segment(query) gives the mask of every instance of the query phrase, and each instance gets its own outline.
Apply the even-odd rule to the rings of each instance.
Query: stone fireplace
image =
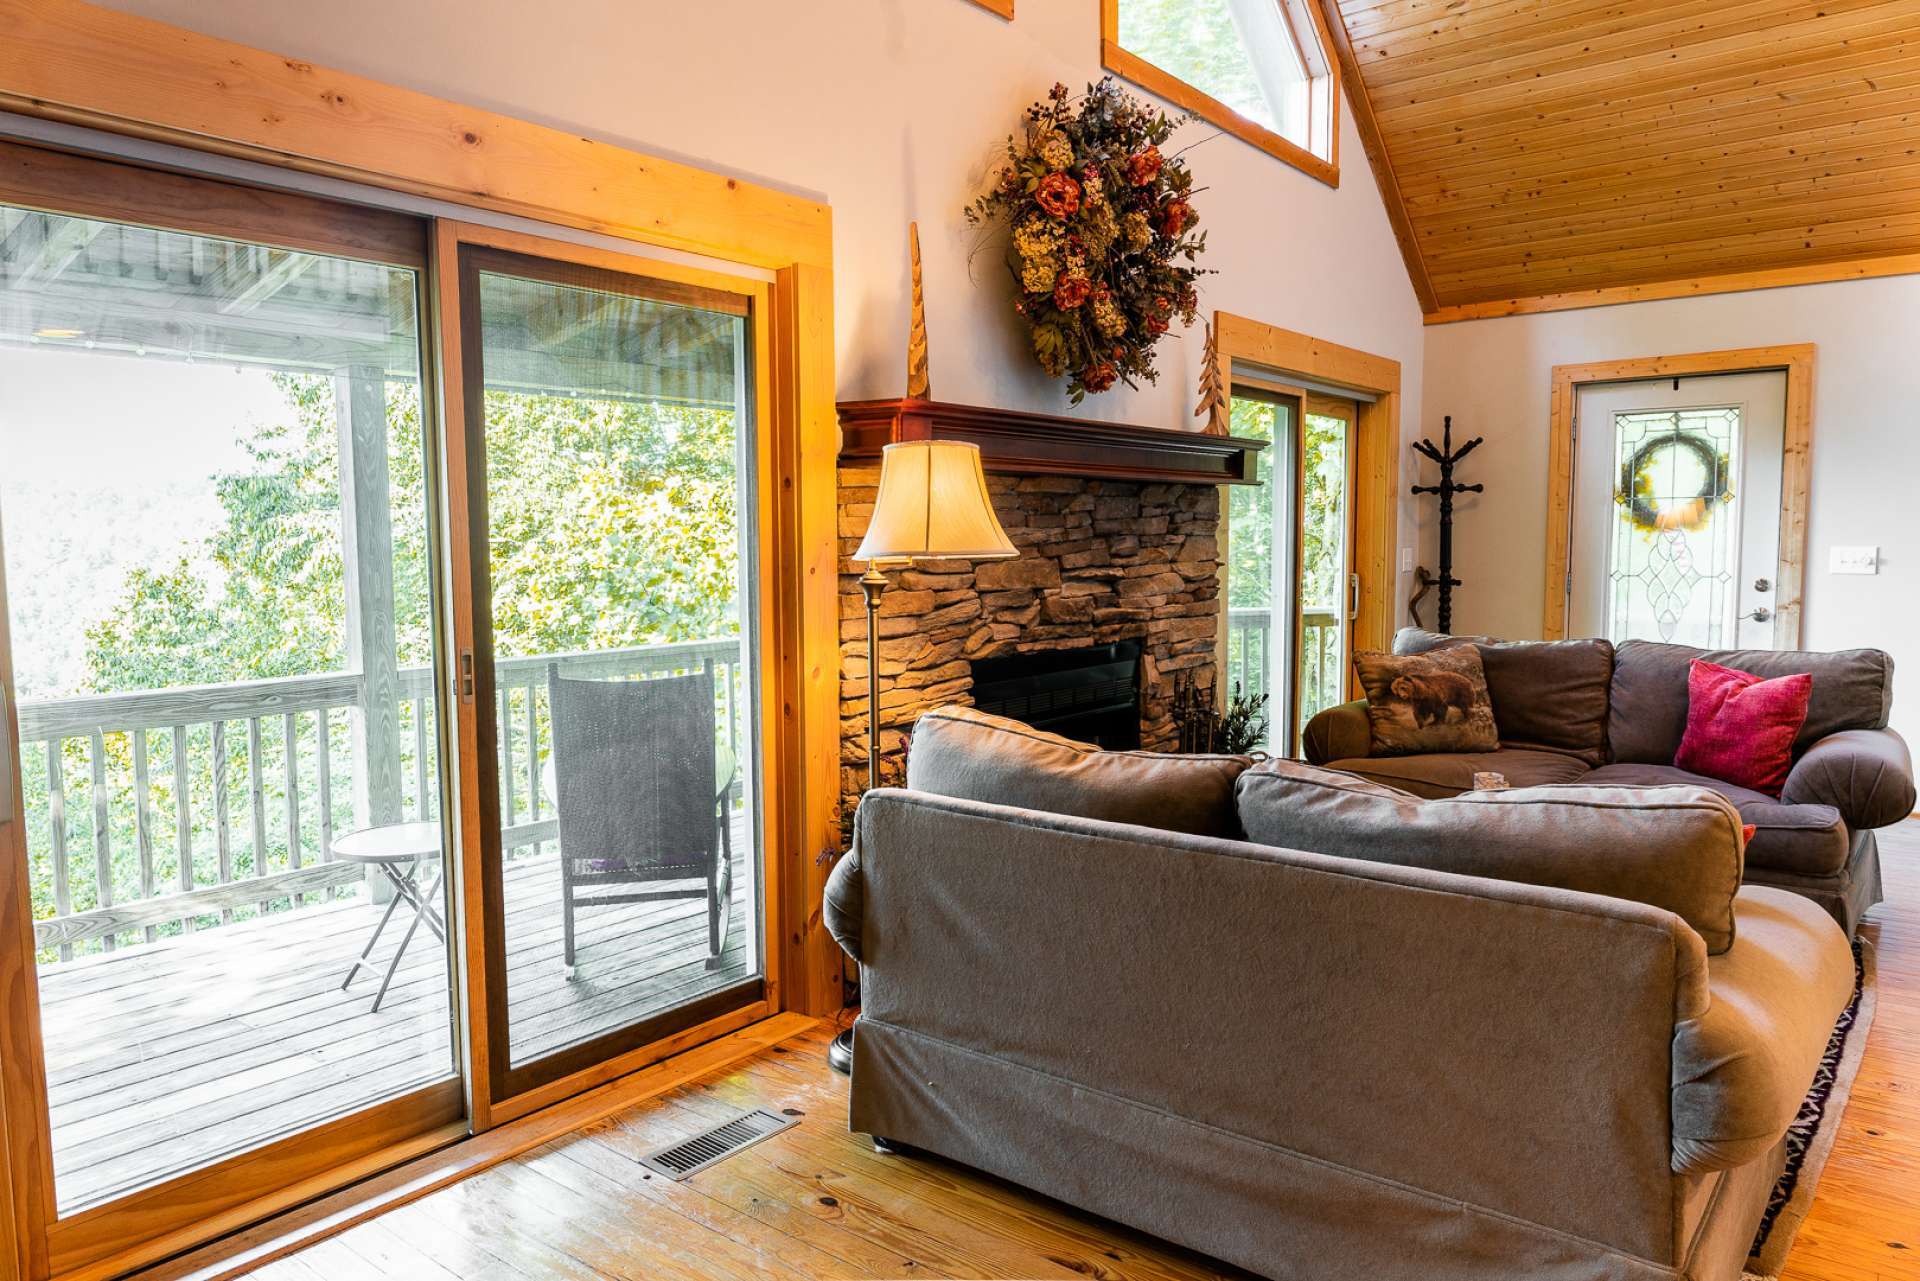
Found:
[[[1014,472],[989,455],[987,480],[995,510],[1020,555],[1013,560],[913,566],[892,573],[879,618],[882,786],[903,782],[907,732],[922,712],[947,703],[972,704],[973,661],[994,656],[1083,648],[1129,639],[1139,640],[1139,741],[1144,748],[1167,750],[1177,742],[1171,708],[1175,673],[1191,672],[1202,681],[1212,680],[1220,615],[1217,530],[1221,503],[1217,482],[1177,483]],[[839,472],[840,601],[843,822],[866,784],[867,646],[863,598],[856,582],[863,567],[851,561],[871,514],[879,477],[878,460],[847,459]]]

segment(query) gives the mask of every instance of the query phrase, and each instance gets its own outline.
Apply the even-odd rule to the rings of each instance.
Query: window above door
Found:
[[[1103,64],[1111,71],[1328,184],[1337,186],[1339,77],[1322,16],[1310,0],[1102,0]]]

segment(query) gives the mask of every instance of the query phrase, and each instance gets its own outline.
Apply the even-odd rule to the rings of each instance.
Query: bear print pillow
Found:
[[[1433,650],[1421,655],[1394,655],[1369,651],[1355,652],[1353,659],[1358,678],[1367,695],[1372,756],[1493,751],[1498,748],[1498,735],[1480,654],[1476,646],[1460,645]]]

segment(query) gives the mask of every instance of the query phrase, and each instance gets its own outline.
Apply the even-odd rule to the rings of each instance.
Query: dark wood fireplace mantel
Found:
[[[1055,474],[1094,478],[1197,484],[1258,484],[1256,461],[1264,441],[909,398],[839,403],[842,460],[875,459],[887,443],[933,439],[966,441],[979,446],[987,471],[1020,474]]]

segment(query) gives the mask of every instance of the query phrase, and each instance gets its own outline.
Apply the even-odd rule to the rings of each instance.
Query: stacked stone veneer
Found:
[[[971,661],[988,656],[1102,644],[1127,637],[1143,640],[1143,747],[1166,750],[1177,742],[1171,711],[1174,673],[1192,669],[1203,682],[1212,680],[1219,617],[1217,527],[1220,491],[1214,486],[989,474],[987,480],[996,512],[1021,556],[1009,561],[928,563],[891,572],[879,619],[882,786],[903,782],[907,733],[922,711],[950,703],[971,703]],[[839,474],[840,597],[843,817],[849,817],[866,782],[868,652],[859,567],[851,560],[870,518],[878,480],[878,465],[842,467]]]

